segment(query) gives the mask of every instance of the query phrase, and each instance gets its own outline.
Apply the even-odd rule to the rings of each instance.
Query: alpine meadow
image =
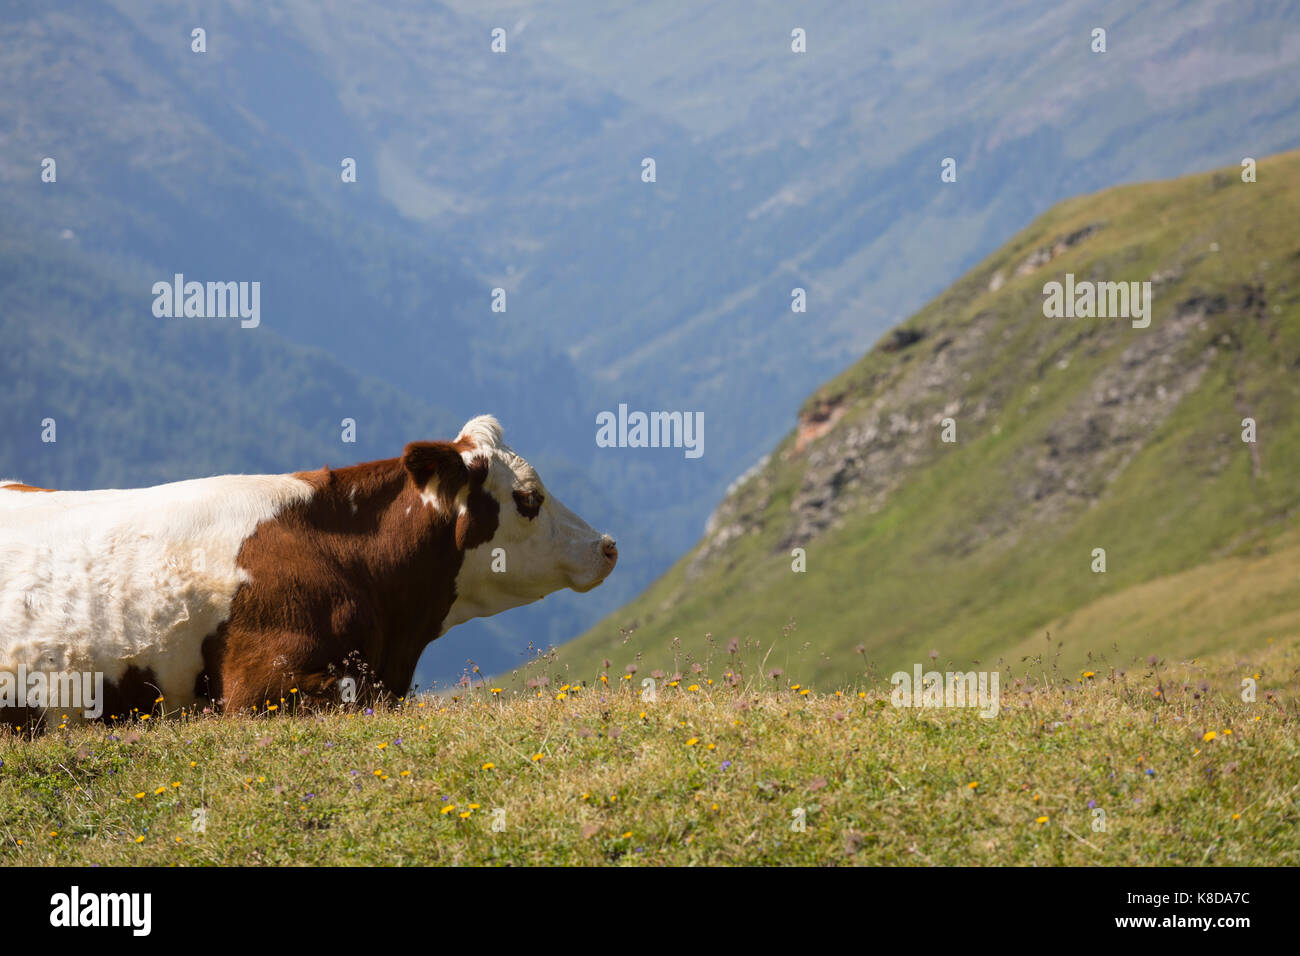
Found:
[[[859,894],[880,924],[930,946],[927,930],[1135,936],[1130,945],[1183,945],[1179,929],[1232,948],[1288,929],[1286,872],[1300,863],[1300,0],[711,0],[43,0],[0,10],[0,878],[18,941],[243,946],[263,935],[344,947],[415,946],[449,922],[489,940],[503,909],[562,893],[601,904],[712,897],[708,868],[763,868],[780,899],[744,923],[770,948],[809,931],[805,904]],[[453,919],[431,922],[435,900],[455,894]],[[456,866],[454,888],[418,871]]]

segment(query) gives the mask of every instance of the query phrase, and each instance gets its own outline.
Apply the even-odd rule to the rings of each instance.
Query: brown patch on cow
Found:
[[[201,648],[203,667],[196,677],[193,691],[195,699],[200,701],[205,700],[219,704],[224,700],[221,677],[221,666],[224,655],[226,626],[223,622],[215,633],[207,636],[202,643]]]
[[[470,490],[466,502],[466,511],[457,518],[455,542],[462,551],[471,549],[489,541],[499,526],[499,505],[495,498],[484,489],[489,469],[489,460],[483,456],[476,456],[471,462],[468,469]]]
[[[16,707],[0,707],[0,725],[6,729],[21,733],[25,731],[33,733],[42,732],[50,726],[57,726],[62,712],[47,717],[44,711],[38,708],[29,708],[25,706]],[[21,695],[25,695],[26,688],[19,687],[17,692]]]
[[[37,492],[52,492],[55,490],[46,488],[17,483],[0,486],[0,491]]]
[[[125,671],[119,680],[113,683],[105,681],[102,705],[104,720],[123,720],[146,714],[153,715],[166,709],[166,702],[157,700],[163,696],[152,669],[141,669],[131,664]]]
[[[338,704],[343,679],[353,679],[358,700],[407,693],[421,652],[438,634],[455,597],[455,581],[466,549],[490,540],[498,524],[499,504],[484,488],[489,462],[480,455],[466,467],[461,453],[475,447],[464,439],[455,443],[423,442],[409,444],[401,458],[296,474],[316,488],[312,498],[259,525],[242,546],[236,563],[251,576],[234,595],[229,618],[204,644],[203,696],[223,701],[227,712],[263,711],[274,704],[281,713],[299,704]],[[431,478],[438,507],[432,507],[421,496]],[[455,499],[466,486],[464,514]]]
[[[455,507],[455,500],[459,492],[469,481],[469,474],[460,452],[453,444],[445,442],[413,442],[406,446],[402,459],[402,464],[418,488],[432,487],[440,510],[449,511]]]

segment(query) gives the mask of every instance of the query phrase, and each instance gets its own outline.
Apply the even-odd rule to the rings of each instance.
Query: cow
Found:
[[[370,687],[379,697],[403,694],[410,688],[418,658],[428,643],[459,623],[530,603],[565,587],[585,593],[602,583],[617,563],[617,546],[550,495],[534,469],[504,443],[500,423],[489,415],[468,421],[454,441],[415,441],[399,457],[340,468],[272,475],[225,475],[128,490],[57,491],[0,481],[0,721],[30,716],[32,702],[71,721],[212,707],[233,714],[339,699],[342,688]],[[64,694],[76,692],[65,675],[94,675],[103,682],[98,708],[69,708],[67,700],[32,698],[30,682],[37,675],[64,675]]]

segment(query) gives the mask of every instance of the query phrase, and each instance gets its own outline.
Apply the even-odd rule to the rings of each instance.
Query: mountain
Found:
[[[573,0],[408,0],[182,4],[153,0],[59,0],[0,10],[0,207],[16,277],[38,251],[84,287],[59,316],[0,307],[0,336],[23,352],[10,358],[11,388],[32,401],[0,417],[1,471],[68,487],[149,482],[221,468],[308,467],[364,454],[395,454],[394,438],[432,437],[443,423],[491,411],[566,503],[620,539],[620,572],[592,595],[566,595],[449,633],[425,655],[420,680],[455,678],[471,657],[486,671],[511,667],[528,648],[560,642],[643,590],[694,542],[713,502],[783,434],[788,408],[1054,200],[1103,185],[1188,171],[1299,145],[1296,4],[1155,0],[1136,12],[1119,3],[888,3],[851,15],[827,0],[790,6],[729,0],[689,9]],[[264,325],[183,347],[174,329],[149,353],[151,284],[180,272],[192,279],[261,281]],[[324,425],[311,402],[260,403],[249,393],[208,444],[222,454],[183,458],[245,365],[264,361],[258,384],[274,393],[272,366],[288,362],[301,392],[356,412],[359,434],[386,447],[338,447],[334,411]],[[619,406],[704,413],[705,455],[596,446],[595,416]],[[55,461],[30,445],[28,413],[48,405],[71,375],[85,388],[117,380],[104,410],[114,429],[83,428]],[[92,328],[100,320],[86,276],[101,277],[125,330],[141,348],[121,354]],[[63,339],[57,350],[17,322],[54,323]],[[352,400],[364,383],[386,386],[384,402]],[[25,302],[57,302],[60,277],[49,273],[46,291]],[[1088,49],[1096,25],[1109,29],[1105,55]],[[508,53],[491,53],[491,28],[507,29]],[[957,183],[939,182],[942,158],[958,160]],[[793,26],[807,29],[808,53],[790,52]],[[43,158],[58,160],[58,183],[40,181]],[[791,312],[793,287],[807,289],[808,312]],[[340,180],[343,158],[356,159],[356,183]],[[656,182],[641,181],[643,158],[657,160]],[[507,291],[507,312],[491,311],[493,289]],[[192,50],[192,30],[206,30],[206,53]]]
[[[412,438],[450,437],[472,415],[495,412],[506,424],[509,437],[571,506],[597,524],[642,530],[636,556],[610,586],[587,598],[564,595],[500,621],[472,622],[429,653],[419,672],[421,684],[456,678],[469,656],[496,670],[514,664],[530,638],[542,647],[567,638],[638,591],[677,552],[587,473],[591,431],[577,403],[582,377],[560,347],[516,334],[512,316],[493,315],[482,262],[452,226],[443,233],[412,222],[396,210],[403,196],[372,151],[383,149],[342,107],[355,57],[300,42],[296,29],[312,33],[309,12],[219,6],[200,15],[167,5],[70,2],[0,14],[0,83],[9,94],[0,112],[0,212],[8,237],[0,246],[0,333],[10,398],[0,413],[0,472],[56,487],[128,486],[223,472],[283,471],[393,456]],[[262,322],[250,330],[229,322],[154,317],[152,285],[179,273],[198,281],[259,281]],[[399,20],[379,17],[370,31],[383,44],[402,30]],[[189,31],[201,21],[210,36],[208,53],[193,53]],[[342,184],[339,164],[344,155],[358,162],[358,182]],[[41,421],[56,420],[59,442],[41,442]],[[340,441],[344,417],[357,421],[357,443]],[[372,46],[366,62],[381,70],[390,62]],[[55,161],[55,181],[41,178],[46,157]],[[405,131],[427,128],[408,116]]]
[[[579,249],[580,281],[553,267],[530,267],[520,289],[554,315],[572,309],[589,320],[555,329],[576,361],[591,369],[606,409],[631,387],[652,386],[657,407],[702,409],[713,426],[705,459],[676,471],[703,472],[715,455],[729,464],[724,477],[699,473],[690,485],[705,510],[785,432],[787,410],[1052,204],[1071,196],[1128,182],[1176,176],[1300,146],[1300,4],[1203,0],[954,3],[944,0],[874,3],[858,11],[834,0],[718,0],[704,5],[612,4],[586,0],[448,0],[461,14],[507,30],[512,56],[552,59],[619,98],[624,114],[645,110],[676,125],[677,135],[667,140],[659,127],[638,131],[631,156],[620,152],[577,179],[593,193],[589,206],[576,208],[565,249]],[[638,190],[625,188],[608,214],[597,198],[598,173],[644,155],[658,159],[658,183]],[[807,291],[807,313],[791,313],[791,290]],[[957,183],[939,180],[944,158],[956,159]],[[1106,29],[1106,53],[1092,53],[1093,29]],[[795,27],[805,30],[807,53],[790,50]]]
[[[0,457],[5,475],[60,488],[130,486],[236,471],[277,472],[391,456],[414,434],[448,434],[461,424],[451,412],[421,403],[380,381],[359,377],[324,352],[292,344],[268,329],[242,329],[236,320],[154,319],[147,290],[93,264],[69,242],[0,239],[0,288],[5,346],[0,352],[0,376],[9,386],[0,416]],[[357,420],[356,443],[343,443],[343,418]],[[54,441],[43,441],[44,420],[54,420]]]
[[[948,290],[881,339],[860,361],[813,392],[769,460],[734,487],[717,509],[701,542],[645,594],[561,651],[573,673],[590,677],[602,667],[679,670],[687,660],[721,656],[730,638],[775,649],[768,662],[796,680],[835,684],[873,667],[887,674],[930,658],[990,661],[1040,655],[1054,666],[1164,654],[1184,656],[1257,644],[1300,624],[1300,418],[1300,151],[1260,160],[1255,183],[1237,166],[1171,181],[1126,186],[1061,202],[956,281]],[[1150,282],[1150,319],[1049,317],[1054,283]]]

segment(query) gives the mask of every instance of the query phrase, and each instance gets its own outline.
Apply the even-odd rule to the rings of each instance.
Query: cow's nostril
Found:
[[[601,551],[607,560],[612,564],[616,563],[618,556],[618,549],[614,540],[606,536],[601,543]]]

